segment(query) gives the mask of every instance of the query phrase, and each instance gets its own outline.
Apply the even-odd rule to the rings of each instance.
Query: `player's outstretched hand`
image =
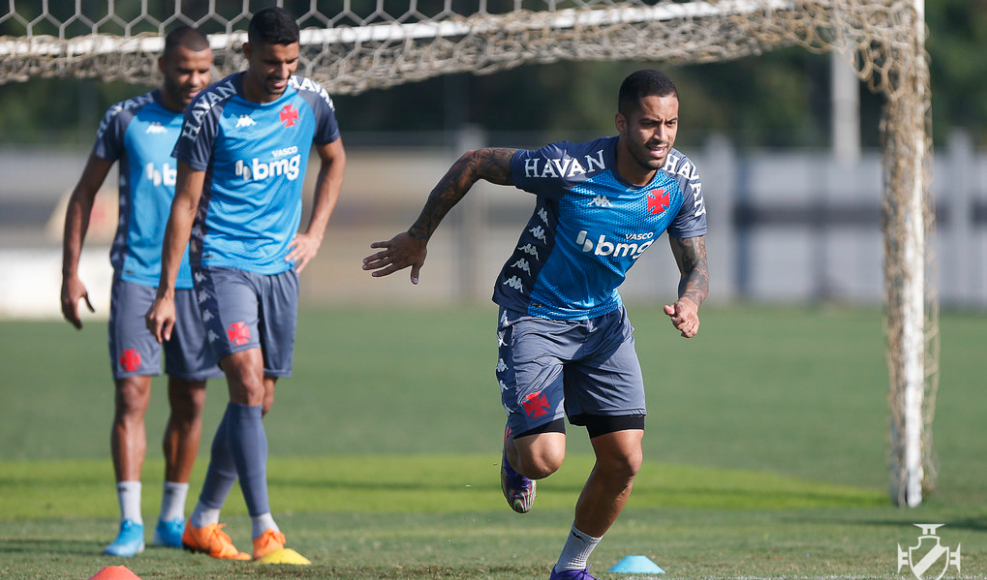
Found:
[[[411,265],[411,284],[417,284],[419,280],[419,273],[427,254],[427,241],[415,238],[406,232],[394,236],[391,240],[371,243],[370,248],[383,250],[364,258],[362,266],[364,270],[372,271],[372,277],[380,277],[389,275]]]
[[[155,299],[146,315],[146,327],[155,337],[158,343],[170,340],[172,331],[176,321],[175,307],[173,298],[159,296]]]
[[[61,293],[61,308],[64,318],[70,323],[78,329],[82,329],[82,324],[79,312],[78,304],[80,299],[85,301],[85,303],[90,312],[96,312],[89,299],[87,290],[81,281],[76,277],[63,279]]]
[[[295,265],[295,271],[300,274],[305,267],[317,253],[322,241],[322,238],[310,233],[297,233],[290,246],[291,249],[285,259],[287,261],[293,261]]]
[[[687,338],[693,338],[698,332],[700,323],[698,313],[698,306],[688,299],[680,299],[672,305],[664,305],[664,313],[669,316],[674,327],[681,331],[681,336]]]

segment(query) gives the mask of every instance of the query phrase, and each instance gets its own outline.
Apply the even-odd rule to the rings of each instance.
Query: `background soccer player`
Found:
[[[219,512],[235,478],[239,478],[253,526],[253,558],[259,558],[284,547],[286,540],[270,513],[266,476],[267,442],[261,418],[273,403],[276,379],[290,376],[297,316],[298,276],[319,248],[343,181],[345,156],[331,99],[317,83],[294,75],[299,59],[299,28],[289,13],[277,7],[259,11],[249,22],[248,41],[243,48],[249,69],[232,75],[210,87],[191,104],[175,152],[178,162],[178,183],[165,237],[160,283],[154,304],[147,316],[147,327],[160,342],[169,338],[175,318],[174,286],[181,250],[191,234],[193,279],[212,346],[228,381],[230,402],[214,439],[206,481],[183,537],[185,546],[221,558],[247,559],[220,529]],[[299,233],[305,170],[313,143],[321,160],[311,221],[306,232]]]
[[[550,577],[554,579],[589,579],[587,558],[624,507],[641,462],[645,407],[643,380],[634,346],[633,331],[617,290],[628,270],[665,230],[681,274],[676,303],[663,307],[675,327],[688,339],[699,329],[698,309],[709,290],[705,247],[706,217],[698,174],[689,159],[672,148],[678,127],[679,97],[672,81],[659,71],[643,70],[627,76],[620,88],[615,124],[619,135],[578,144],[554,143],[535,151],[491,148],[466,152],[436,185],[413,227],[387,241],[370,244],[380,251],[365,258],[363,267],[382,277],[411,266],[411,282],[417,284],[428,241],[444,216],[480,178],[501,185],[513,185],[536,195],[536,209],[497,280],[492,300],[500,306],[498,326],[499,358],[496,371],[508,417],[502,466],[502,488],[509,503],[517,512],[528,512],[535,497],[535,481],[559,470],[565,454],[565,415],[573,423],[587,428],[597,460],[577,502],[573,527]]]
[[[160,255],[165,219],[174,195],[175,164],[170,155],[180,132],[184,111],[191,99],[209,85],[213,56],[205,35],[184,26],[168,33],[158,65],[164,77],[161,88],[112,106],[102,120],[92,152],[83,173],[69,200],[64,233],[61,301],[63,316],[80,329],[79,302],[81,298],[92,311],[86,289],[78,275],[78,264],[95,197],[115,161],[119,160],[119,223],[110,254],[114,269],[109,328],[110,357],[116,389],[111,446],[121,512],[119,535],[104,553],[131,557],[144,550],[144,533],[141,512],[141,470],[146,448],[144,417],[149,403],[152,375],[160,374],[161,347],[144,329],[144,314],[151,305],[160,273]],[[164,436],[165,480],[160,516],[154,535],[154,544],[180,548],[188,481],[200,439],[205,380],[222,375],[208,346],[198,310],[191,294],[192,283],[187,254],[181,254],[174,301],[178,312],[175,335],[164,344],[171,411]]]

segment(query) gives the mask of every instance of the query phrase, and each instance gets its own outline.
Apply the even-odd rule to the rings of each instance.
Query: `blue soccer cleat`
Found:
[[[182,549],[182,536],[185,526],[185,520],[182,518],[176,518],[169,521],[159,520],[155,529],[153,541],[153,546]]]
[[[532,508],[536,495],[536,482],[516,472],[508,461],[505,450],[502,457],[501,474],[501,480],[502,490],[507,501],[513,510],[519,513],[526,513]]]
[[[556,572],[554,566],[550,576],[550,580],[600,580],[588,573],[588,568],[579,570],[568,570],[560,572]]]
[[[144,551],[145,546],[144,537],[144,526],[131,519],[126,519],[121,522],[118,535],[114,542],[107,546],[103,553],[107,555],[122,557],[132,557]]]

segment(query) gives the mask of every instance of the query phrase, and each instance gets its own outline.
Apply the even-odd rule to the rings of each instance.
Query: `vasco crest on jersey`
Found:
[[[292,127],[297,125],[298,123],[299,116],[297,107],[292,104],[287,104],[280,110],[280,120],[284,127]]]
[[[670,207],[670,197],[666,188],[651,189],[647,194],[647,203],[649,215],[659,215],[665,212]]]

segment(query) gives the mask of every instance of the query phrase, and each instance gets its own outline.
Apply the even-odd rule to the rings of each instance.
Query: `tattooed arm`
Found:
[[[388,241],[375,242],[369,247],[382,250],[363,259],[363,270],[371,270],[374,277],[386,276],[411,265],[411,282],[417,285],[420,271],[425,259],[427,242],[449,210],[459,202],[476,182],[482,179],[498,185],[513,185],[511,170],[511,159],[516,149],[485,148],[464,153],[432,190],[418,218],[408,231],[398,234]]]
[[[698,308],[707,296],[709,288],[709,278],[704,237],[678,238],[669,236],[670,246],[681,275],[678,291],[678,300],[672,305],[664,305],[664,311],[670,318],[676,329],[680,330],[683,337],[690,338],[697,334],[699,327]]]
[[[511,159],[516,149],[487,148],[467,152],[452,166],[432,191],[419,217],[408,231],[409,235],[417,240],[427,241],[431,236],[449,210],[458,203],[478,180],[483,179],[499,185],[513,185],[511,173]]]

